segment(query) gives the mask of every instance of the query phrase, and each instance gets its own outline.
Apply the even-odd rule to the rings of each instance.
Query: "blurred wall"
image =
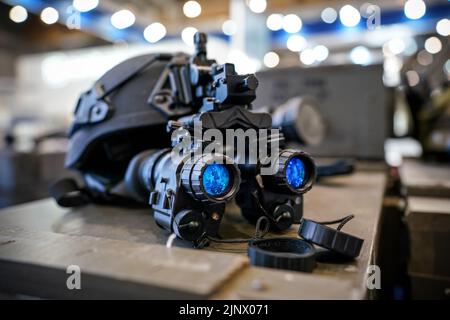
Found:
[[[130,57],[155,52],[175,52],[179,51],[192,52],[193,48],[188,47],[177,40],[168,40],[157,45],[135,44],[131,45],[123,44],[69,51],[50,52],[45,54],[27,55],[20,57],[17,64],[17,87],[14,108],[10,113],[15,116],[26,115],[42,118],[52,126],[68,125],[78,97],[83,91],[90,88],[94,82],[113,66]],[[208,43],[208,48],[211,58],[215,58],[221,63],[226,61],[229,50],[228,45],[224,40],[211,38]]]

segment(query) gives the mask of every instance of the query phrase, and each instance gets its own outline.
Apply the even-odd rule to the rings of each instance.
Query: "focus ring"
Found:
[[[203,155],[199,157],[190,157],[183,166],[181,172],[181,183],[185,191],[195,199],[198,201],[207,202],[209,201],[214,202],[222,202],[227,201],[234,197],[238,190],[240,185],[240,172],[236,165],[232,164],[232,160],[224,155]],[[212,196],[205,191],[202,180],[204,172],[207,166],[215,163],[220,163],[224,164],[229,172],[230,178],[230,183],[228,189],[223,195],[217,196]]]
[[[202,192],[201,187],[201,182],[200,180],[202,171],[206,164],[204,161],[200,161],[203,156],[199,158],[194,158],[190,157],[185,163],[181,171],[181,181],[182,185],[187,192],[195,199],[200,201],[204,201],[208,200],[206,195]]]

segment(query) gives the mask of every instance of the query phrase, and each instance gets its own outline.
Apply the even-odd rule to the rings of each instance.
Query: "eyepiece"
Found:
[[[305,181],[306,175],[306,170],[305,165],[299,157],[295,156],[293,157],[287,161],[286,170],[286,178],[288,185],[295,189],[302,187]]]
[[[223,196],[228,190],[231,185],[231,175],[229,169],[223,164],[210,164],[205,167],[202,178],[203,187],[206,193],[211,196],[215,197],[219,196]]]
[[[264,185],[276,191],[278,190],[287,191],[299,194],[303,194],[310,190],[316,178],[316,167],[312,158],[306,153],[302,151],[292,150],[281,150],[277,159],[277,171],[272,175],[262,175]]]
[[[184,164],[181,172],[182,184],[186,192],[190,194],[195,199],[199,201],[224,202],[229,200],[235,196],[239,188],[240,182],[240,174],[239,170],[232,160],[224,155],[214,154],[204,155],[199,157],[190,159]]]

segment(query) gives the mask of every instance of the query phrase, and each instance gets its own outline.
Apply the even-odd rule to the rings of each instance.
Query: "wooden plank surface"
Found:
[[[273,300],[279,299],[294,300],[325,300],[360,299],[361,297],[359,290],[354,288],[351,281],[337,277],[326,276],[296,272],[290,272],[264,268],[254,267],[250,267],[245,269],[227,282],[219,292],[212,297],[214,299],[235,299],[258,300],[270,299]]]
[[[446,163],[436,163],[424,162],[420,160],[406,159],[400,167],[400,176],[402,183],[406,189],[407,196],[419,196],[442,197],[450,197],[450,166]]]
[[[358,288],[361,299],[365,294],[366,270],[372,259],[376,243],[377,231],[382,204],[385,177],[383,173],[377,172],[368,172],[364,171],[350,176],[335,177],[324,180],[305,196],[304,218],[320,221],[333,220],[353,213],[356,217],[346,225],[342,230],[365,240],[359,257],[355,260],[342,263],[319,263],[313,274],[326,275],[341,279],[352,281],[354,287]],[[230,210],[223,222],[222,235],[226,238],[241,238],[254,234],[254,227],[248,223],[238,214],[235,208]],[[246,244],[212,244],[210,249],[225,252],[246,253]],[[297,237],[299,225],[293,225],[288,231],[281,234],[271,234],[267,237],[279,235]]]
[[[286,284],[265,293],[264,297],[279,298],[308,298],[319,297],[321,293],[324,298],[333,297],[345,299],[366,297],[366,271],[369,264],[374,263],[374,252],[376,248],[377,234],[385,181],[384,173],[379,171],[360,171],[352,175],[329,178],[314,187],[305,199],[305,217],[319,221],[335,219],[352,213],[356,217],[343,230],[365,239],[360,257],[353,261],[337,263],[319,263],[313,274],[309,275],[274,270],[244,266],[238,267],[230,281],[225,281],[226,285],[217,287],[217,283],[228,277],[228,273],[218,279],[212,279],[208,286],[215,296],[231,298],[247,296],[245,284],[260,278],[291,279]],[[52,200],[43,200],[28,204],[10,208],[0,211],[0,227],[4,230],[20,230],[37,232],[60,237],[65,236],[71,239],[67,244],[69,252],[72,245],[77,246],[71,252],[82,249],[76,245],[78,239],[84,239],[80,244],[88,249],[102,241],[106,241],[102,246],[116,248],[109,250],[111,260],[114,255],[127,260],[127,255],[119,252],[121,246],[127,247],[128,255],[135,256],[134,251],[146,250],[152,259],[151,251],[157,249],[140,249],[149,246],[165,250],[165,247],[157,246],[166,244],[168,233],[155,225],[149,209],[129,209],[92,205],[72,210],[61,208],[55,205]],[[219,233],[225,238],[252,236],[255,227],[246,223],[234,206],[229,206]],[[213,244],[205,250],[186,250],[200,256],[212,253],[226,257],[237,257],[246,261],[246,245]],[[195,286],[192,282],[199,279],[186,276],[183,283],[188,289],[178,288],[174,291],[195,293],[194,297],[204,294],[209,290],[194,290]],[[92,259],[91,269],[99,262],[96,257],[102,255],[103,249],[88,254],[83,262],[89,265],[89,260]],[[297,237],[298,226],[296,225],[282,235]],[[14,250],[8,251],[8,255],[3,258],[0,249],[0,258],[4,262],[14,259]],[[174,245],[178,247],[190,247],[189,243],[176,240]],[[62,251],[52,250],[48,254],[57,260]],[[147,279],[140,281],[150,287],[156,283]],[[335,290],[328,290],[326,282],[335,283]],[[34,243],[30,240],[22,240],[25,247]],[[119,241],[121,245],[117,247],[107,241]],[[122,279],[114,276],[113,272],[105,278]],[[295,292],[295,288],[308,288],[308,290]],[[145,268],[141,268],[142,275],[144,276]],[[267,236],[280,236],[280,234],[271,234]],[[20,257],[26,259],[27,253]],[[39,259],[34,254],[32,259]],[[202,281],[210,281],[207,277]],[[234,266],[237,262],[229,263]],[[256,297],[262,293],[256,293]]]
[[[70,298],[87,298],[107,296],[117,298],[151,298],[155,299],[168,297],[177,298],[204,298],[210,295],[239,269],[247,264],[247,260],[239,255],[235,255],[176,248],[168,248],[158,245],[146,245],[130,242],[85,236],[81,237],[45,232],[27,231],[9,228],[0,230],[0,289],[7,292],[15,290],[15,286],[30,283],[30,288],[21,287],[26,293],[55,299],[59,292]],[[68,276],[65,272],[69,265],[75,265],[80,268],[82,276],[82,290],[67,290],[66,280]],[[116,289],[111,292],[107,282],[113,282]]]

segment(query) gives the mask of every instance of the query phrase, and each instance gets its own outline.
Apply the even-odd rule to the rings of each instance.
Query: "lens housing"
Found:
[[[312,158],[305,152],[297,150],[281,150],[277,159],[277,171],[272,175],[261,175],[265,186],[275,191],[289,191],[298,194],[303,194],[310,190],[316,179],[316,167]]]
[[[272,116],[273,122],[272,121],[273,127],[280,127],[285,137],[287,142],[295,142],[307,145],[318,145],[324,141],[327,130],[326,123],[320,112],[320,105],[315,99],[309,96],[305,96],[303,97],[295,97],[290,99],[285,103],[277,107],[273,112]]]
[[[236,194],[239,188],[240,182],[240,173],[238,167],[234,164],[232,159],[221,154],[208,154],[197,157],[190,157],[185,163],[181,171],[181,182],[186,192],[190,194],[195,199],[199,201],[224,202],[232,199]]]

